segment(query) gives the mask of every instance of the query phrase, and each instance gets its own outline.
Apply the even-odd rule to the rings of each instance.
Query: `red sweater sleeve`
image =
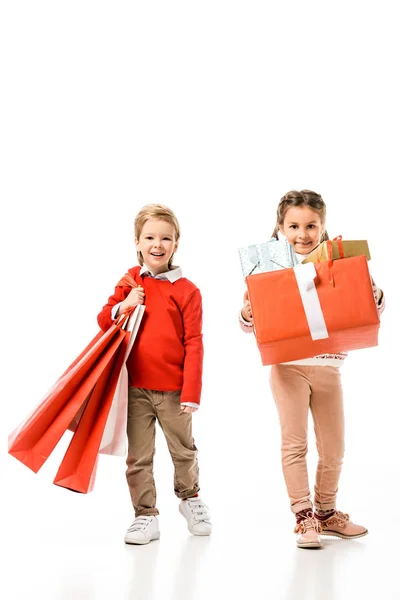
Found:
[[[189,297],[182,310],[184,333],[183,339],[185,352],[183,372],[183,384],[181,396],[181,403],[189,403],[200,404],[202,384],[203,351],[202,330],[202,301],[200,292],[197,288]]]
[[[100,327],[104,332],[108,330],[114,322],[111,317],[111,313],[113,306],[123,301],[128,295],[133,287],[121,286],[117,286],[115,290],[113,295],[109,297],[107,304],[103,307],[101,311],[97,317],[97,321]]]

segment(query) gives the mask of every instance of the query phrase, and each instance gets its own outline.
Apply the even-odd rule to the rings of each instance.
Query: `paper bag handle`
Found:
[[[340,259],[345,258],[342,241],[342,237],[340,234],[331,240],[327,240],[326,243],[328,259],[329,283],[335,288],[335,284],[333,274],[333,246],[332,242],[334,241],[337,243],[339,252]],[[321,254],[319,251],[317,261],[319,264],[321,261]]]
[[[128,271],[121,279],[118,283],[117,286],[129,287],[134,288],[139,287],[137,283]],[[118,316],[122,318],[126,317],[130,317],[132,313],[133,313],[137,306],[129,307],[123,312]],[[124,322],[123,327],[125,327],[127,323],[128,319]],[[119,323],[119,321],[116,322]]]
[[[333,241],[337,242],[339,253],[341,259],[345,258],[344,250],[343,249],[342,238],[341,234],[333,239]]]

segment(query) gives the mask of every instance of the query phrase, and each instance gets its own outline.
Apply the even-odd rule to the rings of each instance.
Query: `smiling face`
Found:
[[[304,205],[296,207],[290,207],[286,212],[283,223],[279,228],[297,253],[304,255],[308,254],[319,244],[324,231],[324,225],[321,220],[319,213]]]
[[[135,240],[137,250],[141,252],[143,257],[143,261],[153,274],[157,275],[169,270],[169,262],[177,247],[175,227],[171,224],[161,219],[149,218],[144,224],[140,234],[139,238]]]

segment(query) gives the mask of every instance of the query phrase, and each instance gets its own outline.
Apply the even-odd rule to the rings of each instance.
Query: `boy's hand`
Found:
[[[249,300],[245,300],[242,308],[241,313],[242,316],[245,321],[252,322],[253,320],[251,306]]]
[[[184,413],[193,413],[197,411],[198,409],[193,407],[187,406],[182,406],[181,408],[181,412]]]
[[[140,286],[132,289],[128,295],[125,299],[120,305],[118,313],[120,314],[124,312],[128,308],[136,306],[144,303],[144,299],[145,295],[144,292],[144,288]]]

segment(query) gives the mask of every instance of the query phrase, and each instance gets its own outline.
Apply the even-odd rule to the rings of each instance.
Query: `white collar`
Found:
[[[182,278],[182,272],[181,267],[174,267],[170,270],[159,274],[155,276],[148,267],[144,264],[140,270],[140,276],[145,275],[149,276],[156,279],[163,280],[167,280],[173,283],[181,278]]]

